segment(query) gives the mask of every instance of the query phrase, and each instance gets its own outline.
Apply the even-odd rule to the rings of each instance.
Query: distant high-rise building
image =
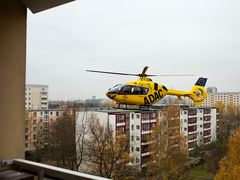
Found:
[[[26,84],[25,93],[25,106],[26,110],[31,110],[44,109],[48,109],[48,85],[42,85]]]
[[[209,107],[215,107],[217,102],[221,102],[224,106],[225,111],[227,109],[227,105],[230,104],[235,105],[233,106],[239,107],[240,105],[240,92],[221,92],[209,91],[208,94],[207,98],[203,101],[203,105]]]

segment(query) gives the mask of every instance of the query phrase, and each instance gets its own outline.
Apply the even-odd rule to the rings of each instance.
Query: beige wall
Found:
[[[0,68],[0,82],[1,86],[0,91],[0,160],[7,159],[12,159],[18,157],[24,157],[24,114],[25,105],[24,101],[25,85],[25,74],[26,52],[26,8],[22,5],[20,0],[11,0],[11,3],[7,0],[2,0],[0,8]]]

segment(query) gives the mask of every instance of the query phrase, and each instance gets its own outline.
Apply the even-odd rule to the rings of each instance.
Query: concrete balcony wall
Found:
[[[25,75],[26,53],[26,7],[22,4],[20,0],[13,0],[10,2],[6,0],[2,0],[0,8],[0,54],[0,85],[1,83],[0,93],[0,160],[7,159],[13,159],[17,157],[24,158],[24,129],[25,101],[24,97],[25,89]]]

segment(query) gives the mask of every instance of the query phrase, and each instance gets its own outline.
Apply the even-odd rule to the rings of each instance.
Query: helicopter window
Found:
[[[126,86],[122,84],[117,84],[119,85],[116,85],[113,87],[109,89],[108,93],[116,94],[121,90],[123,86]]]
[[[134,86],[133,86],[131,90],[131,94],[135,95],[139,95],[141,92],[141,91],[140,87]]]
[[[123,95],[127,95],[131,94],[132,88],[131,86],[127,85],[123,87],[119,94]]]
[[[147,94],[149,89],[144,87],[140,87],[141,91],[141,93],[139,94],[146,95]]]
[[[124,86],[120,92],[119,93],[119,94],[124,95],[131,95],[129,94],[134,95],[144,95],[148,93],[148,88],[141,87],[137,86],[125,85],[127,86]]]

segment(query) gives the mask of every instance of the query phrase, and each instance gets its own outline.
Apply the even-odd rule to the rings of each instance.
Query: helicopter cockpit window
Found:
[[[139,86],[125,85],[119,93],[119,94],[124,95],[144,95],[148,93],[148,88],[140,87]]]
[[[119,94],[123,95],[127,95],[131,94],[131,91],[132,87],[128,85],[127,85],[123,87]]]
[[[109,89],[108,93],[111,94],[116,94],[121,90],[123,86],[126,86],[123,84],[118,84],[113,87]]]

